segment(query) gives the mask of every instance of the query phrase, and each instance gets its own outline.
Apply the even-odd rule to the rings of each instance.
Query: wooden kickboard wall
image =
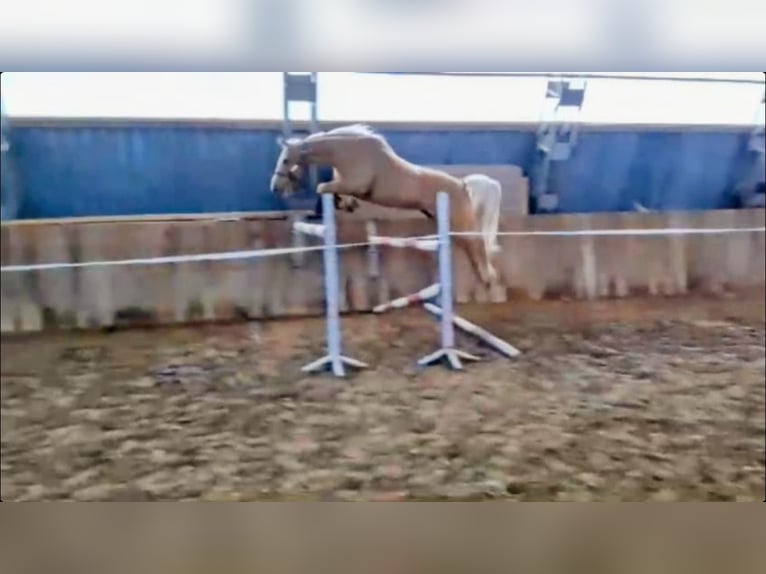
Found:
[[[134,324],[161,324],[205,320],[256,319],[322,315],[324,308],[321,250],[306,254],[300,267],[289,254],[236,261],[80,268],[3,273],[0,297],[2,332],[33,332],[48,328],[87,328]],[[462,254],[455,251],[455,295],[458,303],[538,299],[626,297],[630,295],[678,296],[693,291],[718,292],[764,286],[766,252],[763,232],[712,235],[530,236],[501,237],[502,251],[495,260],[501,275],[498,286],[489,293],[475,281]],[[6,222],[2,224],[2,265],[109,260],[284,247],[295,244],[289,221],[250,218],[229,220],[218,217],[213,219],[129,221]],[[432,253],[380,247],[380,277],[370,277],[368,247],[341,250],[341,298],[343,311],[369,311],[377,304],[425,287],[436,279],[436,261]],[[643,213],[531,216],[504,215],[500,231],[675,228],[748,228],[765,226],[764,209],[675,213]],[[376,221],[379,235],[408,236],[434,233],[433,223],[424,218]],[[366,221],[339,217],[339,243],[365,242]],[[320,246],[320,239],[306,238],[304,244]]]

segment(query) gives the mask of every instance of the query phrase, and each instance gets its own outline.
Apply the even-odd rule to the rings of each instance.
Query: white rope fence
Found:
[[[316,246],[273,248],[224,252],[140,258],[78,262],[58,262],[8,265],[0,267],[1,273],[51,270],[73,268],[85,268],[130,265],[152,265],[236,260],[287,255],[303,252],[322,251],[323,245]],[[664,236],[687,235],[713,235],[747,233],[766,233],[766,227],[739,227],[737,228],[675,228],[629,229],[566,230],[536,231],[510,231],[498,232],[498,237],[531,237],[535,236],[566,237],[589,236],[595,237],[612,236]],[[434,235],[391,238],[374,237],[369,241],[344,244],[338,244],[336,249],[349,249],[383,245],[414,247],[421,250],[432,251],[438,247],[438,236]],[[321,225],[301,222],[296,222],[302,232],[314,236],[321,236]],[[449,236],[482,236],[477,232],[452,232]]]

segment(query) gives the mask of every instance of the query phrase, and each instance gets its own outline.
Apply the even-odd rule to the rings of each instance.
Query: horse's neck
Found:
[[[334,140],[333,138],[319,137],[312,138],[305,139],[304,143],[308,148],[308,152],[307,157],[310,163],[320,163],[332,165],[335,159],[335,145],[333,145]]]
[[[374,138],[368,137],[344,134],[318,134],[312,139],[307,138],[306,143],[309,147],[309,158],[312,163],[324,163],[336,167],[343,162],[345,158],[354,156],[354,152],[363,146],[369,150],[380,146],[384,151],[393,153],[393,150],[383,142]]]

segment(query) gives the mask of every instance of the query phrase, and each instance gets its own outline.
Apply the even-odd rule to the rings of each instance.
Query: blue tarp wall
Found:
[[[268,184],[278,153],[276,127],[228,127],[216,125],[125,124],[107,125],[83,124],[50,126],[27,124],[13,125],[13,153],[23,191],[18,217],[25,218],[276,210],[285,209],[285,204],[269,192]],[[746,129],[657,128],[593,129],[582,131],[572,158],[554,169],[550,188],[559,195],[559,208],[564,213],[632,210],[635,201],[655,210],[697,210],[735,207],[732,191],[743,170],[748,137]],[[382,130],[398,153],[417,164],[517,164],[530,175],[535,154],[535,136],[532,129],[489,130],[458,128],[399,129]]]

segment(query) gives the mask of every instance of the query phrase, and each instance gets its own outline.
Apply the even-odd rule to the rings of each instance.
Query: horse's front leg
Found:
[[[319,183],[317,187],[317,193],[322,194],[337,194],[341,193],[342,187],[340,180],[331,180],[333,181]]]
[[[336,195],[336,208],[351,213],[355,211],[359,206],[359,202],[356,198],[349,196],[343,195]]]
[[[355,194],[342,184],[342,180],[334,179],[333,181],[320,183],[317,188],[318,194],[325,194],[329,193],[335,195],[335,205],[336,209],[344,210],[348,212],[353,212],[358,208],[359,204],[358,200],[354,196]]]

